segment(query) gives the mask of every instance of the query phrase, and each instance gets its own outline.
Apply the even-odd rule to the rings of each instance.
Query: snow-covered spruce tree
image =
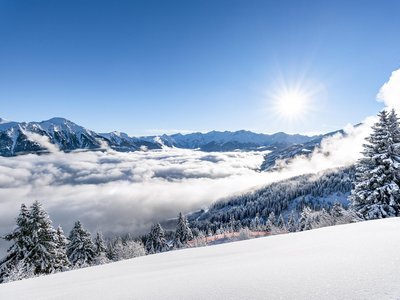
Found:
[[[392,142],[395,147],[399,147],[400,145],[400,128],[399,119],[394,109],[392,109],[389,114],[388,116],[389,122],[389,128],[390,136],[392,140]],[[395,159],[398,163],[398,160],[399,162],[398,155],[395,155]],[[389,149],[392,150],[393,152],[393,149]]]
[[[228,230],[229,233],[233,233],[235,228],[235,219],[232,213],[229,217]],[[211,235],[213,234],[208,234]]]
[[[272,232],[273,228],[273,226],[270,220],[268,219],[265,225],[265,231],[270,232]]]
[[[296,232],[297,230],[296,220],[295,219],[294,213],[293,210],[289,216],[287,224],[287,230],[290,232]]]
[[[101,232],[97,232],[94,242],[95,256],[94,264],[99,265],[104,264],[109,262],[109,259],[108,259],[106,254],[107,250],[105,242],[103,236]]]
[[[94,262],[95,254],[95,248],[93,242],[92,242],[90,233],[82,227],[81,221],[76,221],[73,228],[70,233],[69,238],[69,242],[67,246],[67,255],[72,265],[76,267],[83,267],[90,266]]]
[[[165,234],[163,229],[159,223],[153,225],[149,234],[148,238],[146,242],[146,246],[145,247],[148,254],[151,254],[165,251],[168,249],[165,237]]]
[[[178,218],[178,220],[175,233],[174,242],[174,247],[179,248],[185,247],[189,241],[193,240],[193,235],[191,230],[189,226],[189,223],[186,217],[180,212]]]
[[[9,249],[7,255],[1,262],[1,279],[6,277],[10,280],[21,278],[26,278],[32,275],[47,274],[67,269],[69,264],[67,259],[63,250],[58,243],[57,231],[53,228],[52,223],[47,213],[39,202],[35,201],[29,211],[25,205],[21,205],[20,213],[17,219],[17,228],[11,233],[5,236],[6,240],[15,242]]]
[[[68,242],[67,238],[66,238],[63,230],[61,226],[58,226],[56,230],[56,236],[58,248],[58,260],[61,262],[62,268],[66,270],[70,264],[66,253],[66,249]]]
[[[271,212],[268,217],[268,219],[273,227],[274,225],[275,227],[276,222],[276,218],[274,212]]]
[[[336,201],[332,207],[330,212],[331,216],[335,219],[341,218],[344,214],[344,209],[340,203]]]
[[[299,231],[303,231],[312,229],[312,228],[309,216],[311,215],[312,211],[310,207],[306,206],[304,206],[302,211],[300,215],[300,217],[298,227]]]
[[[384,218],[394,216],[399,216],[400,212],[399,167],[400,156],[399,145],[400,141],[399,134],[399,126],[398,119],[394,111],[389,114],[384,110],[378,114],[379,120],[372,128],[372,134],[366,139],[368,143],[364,144],[363,158],[358,163],[356,170],[356,180],[350,198],[354,210],[363,218],[367,220],[369,219]]]
[[[335,202],[331,209],[330,214],[332,218],[332,220],[335,225],[342,224],[346,224],[354,222],[360,220],[356,213],[351,209],[346,210],[339,202]]]
[[[277,226],[281,231],[286,231],[287,229],[286,230],[286,225],[282,215],[280,214],[278,219]]]
[[[29,253],[25,256],[25,260],[28,265],[32,266],[35,274],[49,274],[58,271],[62,271],[68,268],[68,260],[66,257],[64,252],[59,247],[57,233],[57,231],[53,228],[52,223],[47,213],[43,208],[40,202],[35,201],[30,209],[29,219],[30,241],[30,246]]]
[[[20,260],[16,265],[9,269],[5,273],[2,279],[1,283],[5,283],[20,280],[34,277],[35,275],[32,267],[27,265],[23,260]]]
[[[64,249],[66,252],[66,248],[68,241],[61,226],[59,225],[56,230],[57,240],[58,245],[60,249]]]
[[[264,227],[263,224],[261,217],[260,219],[258,212],[255,217],[251,220],[250,225],[250,229],[254,231],[258,231],[264,229],[261,227]]]
[[[30,236],[29,221],[29,211],[25,204],[22,204],[20,210],[19,214],[16,221],[16,228],[10,233],[4,236],[4,239],[8,241],[13,243],[7,251],[7,253],[5,257],[1,259],[0,264],[0,283],[4,281],[7,276],[8,278],[11,274],[19,273],[23,270],[28,268],[24,260],[30,250],[31,246]],[[18,272],[14,272],[13,268],[18,268]]]
[[[266,223],[267,231],[272,232],[270,233],[275,234],[279,232],[278,228],[276,226],[276,217],[273,211],[269,215]]]
[[[112,245],[112,260],[114,261],[118,261],[123,259],[123,255],[124,247],[123,242],[121,237],[118,237],[114,242]]]
[[[147,254],[152,254],[156,253],[154,249],[153,243],[151,239],[150,240],[150,236],[146,241],[145,247],[146,253]]]

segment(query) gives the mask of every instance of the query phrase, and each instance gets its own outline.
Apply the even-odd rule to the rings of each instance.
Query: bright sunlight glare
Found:
[[[273,108],[276,113],[283,118],[289,120],[293,120],[303,118],[310,109],[310,95],[304,91],[300,89],[284,89],[278,93],[274,97]]]

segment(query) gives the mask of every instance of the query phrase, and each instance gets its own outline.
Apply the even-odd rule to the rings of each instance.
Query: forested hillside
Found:
[[[277,218],[280,214],[287,221],[292,210],[297,221],[303,208],[307,206],[315,210],[319,210],[323,209],[329,210],[335,202],[339,202],[346,208],[348,204],[347,198],[350,194],[354,177],[354,167],[335,169],[316,174],[301,175],[290,179],[270,184],[256,191],[237,196],[217,202],[210,206],[208,210],[204,210],[191,214],[189,217],[192,227],[206,232],[209,231],[215,232],[223,227],[232,226],[251,227],[251,223],[258,220],[265,223],[272,212]]]

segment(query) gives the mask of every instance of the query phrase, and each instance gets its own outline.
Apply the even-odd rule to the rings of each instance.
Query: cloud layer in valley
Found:
[[[198,151],[170,148],[158,151],[123,153],[110,150],[103,152],[86,152],[62,153],[53,148],[52,153],[38,156],[33,154],[14,157],[0,157],[0,229],[2,234],[11,228],[21,203],[31,204],[35,199],[42,201],[56,224],[61,224],[68,231],[76,219],[80,219],[91,230],[101,230],[107,234],[127,232],[143,233],[148,230],[152,222],[174,217],[180,211],[187,212],[204,207],[219,199],[279,180],[305,173],[316,172],[329,168],[341,166],[353,161],[348,155],[342,155],[330,163],[322,162],[326,157],[308,159],[304,158],[296,160],[282,171],[269,173],[258,171],[265,153],[259,152],[243,152],[209,153]]]
[[[0,226],[2,233],[5,228],[9,229],[21,203],[30,203],[36,199],[42,201],[54,221],[70,228],[75,219],[81,219],[91,230],[100,229],[106,232],[118,232],[130,230],[141,232],[148,230],[151,222],[175,216],[181,210],[187,212],[207,205],[219,198],[255,185],[261,181],[243,180],[258,176],[257,169],[262,160],[262,153],[243,153],[239,152],[223,153],[207,153],[196,151],[177,149],[167,149],[158,151],[123,153],[113,151],[64,153],[55,151],[45,155],[26,155],[14,157],[0,157]]]
[[[350,148],[354,148],[353,139],[359,129],[350,127],[346,138],[335,136],[325,141],[321,150],[316,152],[311,158],[297,158],[280,172],[259,172],[258,168],[262,164],[264,152],[241,152],[207,153],[199,151],[169,148],[158,151],[123,153],[110,150],[103,152],[84,152],[64,153],[52,148],[51,154],[39,155],[26,155],[14,157],[0,157],[0,223],[1,233],[11,228],[21,203],[30,203],[37,199],[42,202],[56,224],[62,224],[68,231],[76,219],[80,219],[91,230],[101,230],[108,234],[126,232],[143,233],[148,230],[152,222],[175,217],[179,211],[187,212],[204,207],[219,199],[279,180],[306,173],[311,173],[352,163],[358,158],[357,153],[349,155]],[[326,152],[332,152],[331,156],[326,156]]]

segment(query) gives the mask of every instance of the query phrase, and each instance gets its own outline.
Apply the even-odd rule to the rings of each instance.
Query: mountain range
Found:
[[[142,137],[142,139],[149,141],[153,141],[157,139],[167,146],[189,149],[197,149],[208,152],[221,151],[248,150],[254,150],[258,151],[265,150],[270,150],[283,149],[295,144],[299,144],[307,142],[313,139],[313,137],[297,134],[292,135],[281,132],[273,134],[268,134],[256,133],[244,130],[230,132],[232,131],[213,131],[206,133],[197,132],[183,135],[179,133],[178,134],[157,136]]]
[[[204,151],[262,150],[270,150],[283,149],[298,144],[306,143],[316,138],[298,134],[292,135],[281,132],[269,135],[242,130],[233,132],[229,131],[213,131],[206,133],[175,134],[171,135],[132,137],[125,133],[115,131],[110,133],[97,133],[64,118],[54,118],[39,122],[16,122],[0,119],[0,156],[12,156],[27,153],[35,153],[47,151],[35,138],[33,134],[47,137],[51,143],[57,145],[60,150],[65,151],[92,149],[102,149],[104,141],[112,148],[118,151],[134,151],[145,148],[150,149],[159,149],[165,146],[189,149],[198,149]]]
[[[309,136],[297,134],[289,134],[281,132],[269,134],[256,133],[244,130],[236,131],[213,131],[206,133],[197,132],[186,134],[181,133],[169,135],[132,137],[125,133],[115,131],[108,133],[98,133],[77,124],[64,118],[54,118],[39,122],[21,122],[7,121],[0,118],[0,156],[13,156],[34,153],[38,154],[50,152],[43,141],[47,139],[52,144],[62,151],[68,152],[73,151],[104,150],[107,146],[117,151],[126,152],[144,150],[161,149],[166,146],[187,149],[194,149],[209,152],[234,151],[262,151],[269,150],[260,169],[269,170],[277,167],[277,160],[287,160],[299,155],[309,155],[321,142],[324,138],[343,131],[336,131],[323,135]]]

